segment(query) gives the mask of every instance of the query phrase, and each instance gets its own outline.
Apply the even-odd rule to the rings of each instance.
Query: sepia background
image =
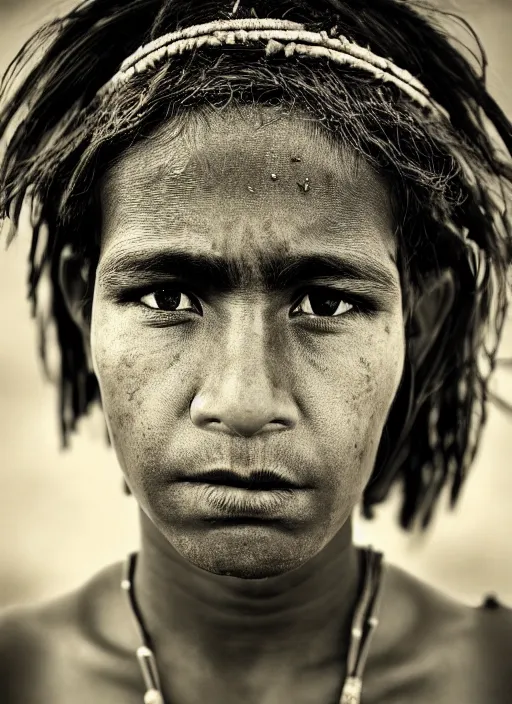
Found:
[[[0,607],[42,599],[77,586],[105,564],[122,559],[126,552],[137,547],[137,513],[134,501],[122,494],[121,475],[113,453],[105,446],[103,426],[99,414],[83,425],[70,450],[61,453],[59,445],[56,396],[53,387],[43,380],[36,352],[36,338],[25,293],[27,241],[21,236],[0,258]],[[445,499],[433,528],[427,535],[402,534],[395,525],[397,502],[393,499],[379,511],[377,520],[370,523],[355,519],[356,540],[384,550],[387,558],[469,604],[477,604],[485,592],[495,592],[512,607],[512,466],[512,418],[492,407],[481,450],[456,512],[448,513]],[[489,84],[492,93],[511,116],[510,67],[512,63],[512,0],[452,0],[442,4],[467,18],[479,33],[489,57]],[[57,15],[75,3],[50,0],[0,0],[0,68],[2,72],[22,43],[41,22]],[[498,371],[493,383],[493,390],[512,401],[512,369]],[[500,356],[512,358],[512,320],[508,322]]]

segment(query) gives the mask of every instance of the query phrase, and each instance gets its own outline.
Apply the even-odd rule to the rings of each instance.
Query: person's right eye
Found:
[[[169,288],[156,290],[141,297],[140,302],[147,307],[156,310],[164,312],[176,312],[191,311],[201,313],[201,309],[198,303],[185,293],[177,289]]]

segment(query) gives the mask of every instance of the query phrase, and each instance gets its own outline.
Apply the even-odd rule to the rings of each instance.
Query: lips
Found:
[[[308,490],[313,487],[295,482],[288,472],[273,468],[251,469],[217,468],[189,474],[182,474],[174,480],[172,492],[173,500],[179,508],[187,522],[198,522],[199,525],[232,526],[246,525],[248,520],[253,525],[255,520],[260,525],[295,525],[302,522],[312,514],[314,503],[314,492]]]
[[[297,489],[304,488],[291,480],[282,473],[271,469],[261,469],[243,472],[223,469],[215,469],[206,472],[187,477],[182,477],[182,481],[205,484],[225,486],[254,491],[270,491],[288,489]]]

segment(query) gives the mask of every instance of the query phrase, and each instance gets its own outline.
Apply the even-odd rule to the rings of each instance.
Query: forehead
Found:
[[[346,247],[357,249],[370,246],[374,256],[393,254],[395,247],[389,187],[366,161],[349,148],[331,138],[308,116],[283,114],[274,109],[259,106],[220,113],[193,113],[184,120],[171,120],[148,138],[126,151],[108,171],[100,184],[103,216],[102,251],[144,244],[148,248],[169,244],[224,252],[236,256],[236,250],[263,249],[277,246],[299,250]]]

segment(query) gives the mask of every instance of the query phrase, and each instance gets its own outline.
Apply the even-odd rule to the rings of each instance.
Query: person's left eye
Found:
[[[332,290],[321,290],[311,292],[305,295],[301,300],[298,306],[295,307],[292,314],[328,317],[337,317],[345,314],[355,307],[345,300],[342,293],[338,293]]]
[[[175,312],[188,311],[201,312],[198,305],[185,293],[176,289],[161,289],[152,292],[142,297],[140,301],[147,307],[165,312]]]

